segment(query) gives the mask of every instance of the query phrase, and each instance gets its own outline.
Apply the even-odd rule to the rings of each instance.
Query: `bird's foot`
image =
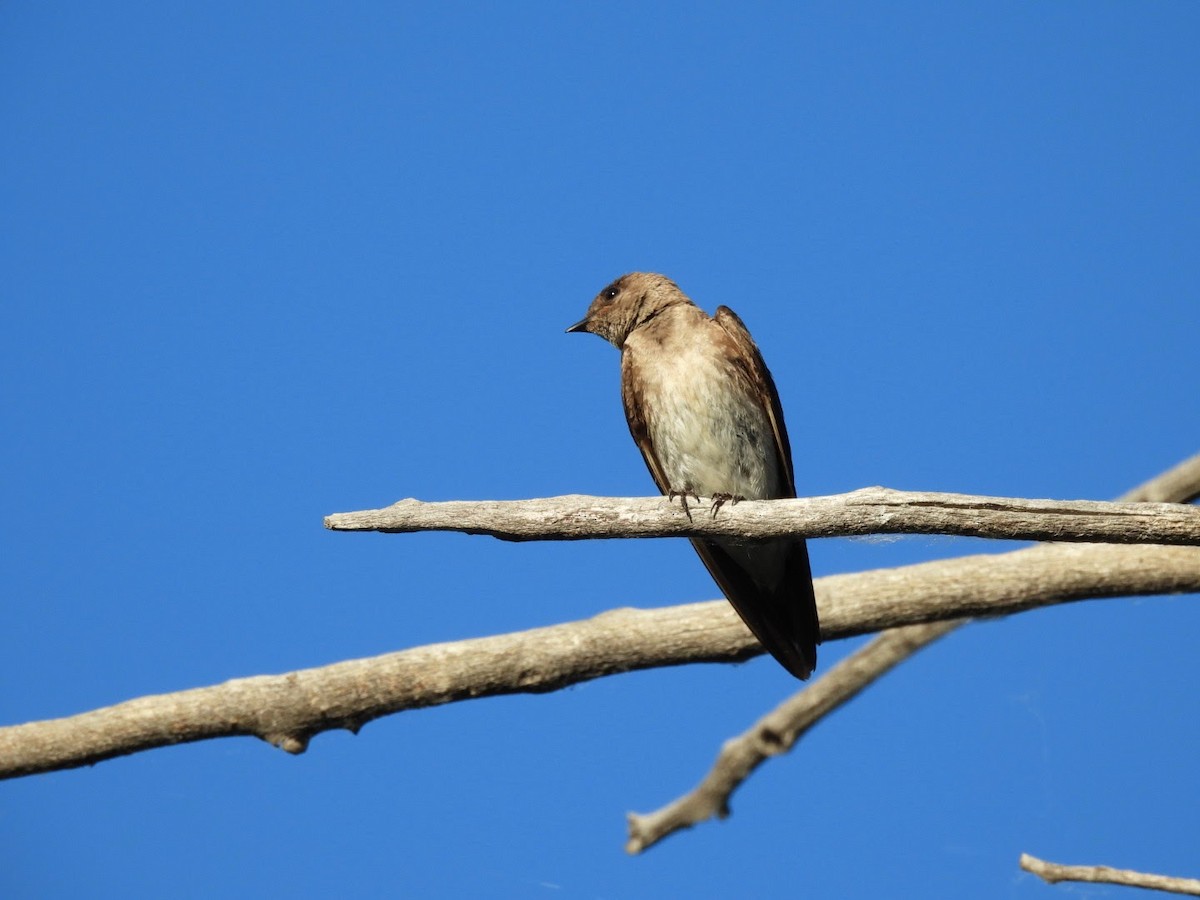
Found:
[[[732,506],[736,505],[739,501],[744,500],[745,496],[724,492],[718,492],[713,494],[710,510],[711,516],[715,519],[719,509],[727,502]]]
[[[700,502],[700,498],[693,486],[689,483],[684,485],[682,489],[669,488],[668,493],[668,503],[673,502],[676,496],[680,497],[681,505],[683,510],[690,520],[692,517],[687,501],[689,494],[696,502],[698,506]]]

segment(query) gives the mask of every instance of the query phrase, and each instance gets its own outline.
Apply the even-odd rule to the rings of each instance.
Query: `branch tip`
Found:
[[[1020,867],[1051,884],[1067,881],[1114,884],[1193,896],[1200,896],[1200,880],[1120,869],[1102,865],[1067,865],[1046,861],[1022,852],[1019,861]]]

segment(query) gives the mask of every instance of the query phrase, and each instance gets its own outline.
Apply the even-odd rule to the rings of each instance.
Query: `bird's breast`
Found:
[[[781,476],[773,429],[761,399],[721,346],[707,337],[706,329],[696,329],[693,338],[668,342],[639,342],[632,335],[625,348],[625,377],[636,380],[649,439],[671,488],[680,489],[687,486],[704,496],[725,492],[755,500],[783,496]]]

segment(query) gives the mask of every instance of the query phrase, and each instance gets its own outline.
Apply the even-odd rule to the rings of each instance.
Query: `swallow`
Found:
[[[621,351],[621,394],[629,429],[659,490],[671,500],[678,496],[686,512],[689,498],[710,497],[714,516],[722,505],[744,499],[775,499],[796,497],[790,444],[777,389],[761,354],[742,320],[729,308],[721,305],[712,317],[694,304],[671,280],[660,274],[632,273],[618,278],[596,295],[584,318],[566,331],[596,334]],[[793,676],[806,680],[815,668],[820,631],[806,543],[803,539],[779,538],[754,542],[693,538],[692,543],[715,582],[763,647]]]

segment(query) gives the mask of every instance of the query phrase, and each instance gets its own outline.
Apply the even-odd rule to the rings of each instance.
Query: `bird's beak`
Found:
[[[589,331],[588,324],[589,326],[589,320],[587,317],[566,329],[566,333],[586,332]]]

